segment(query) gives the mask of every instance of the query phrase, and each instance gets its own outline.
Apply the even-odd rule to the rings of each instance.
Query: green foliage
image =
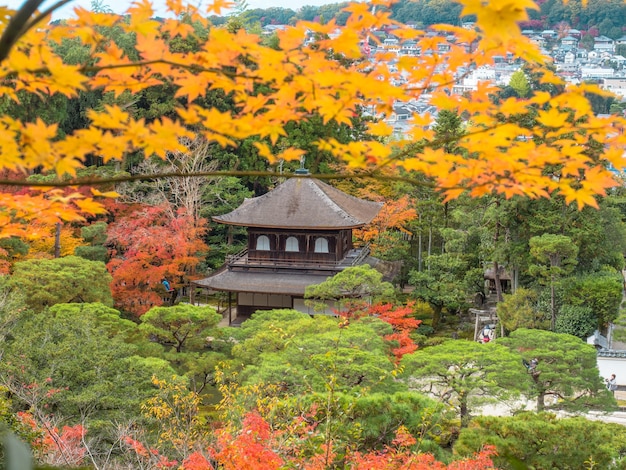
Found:
[[[596,316],[591,308],[583,306],[566,305],[561,306],[556,322],[555,333],[563,333],[575,336],[584,340],[596,330],[598,324]]]
[[[442,310],[445,309],[449,312],[455,312],[469,306],[467,299],[468,289],[465,280],[466,275],[472,272],[467,270],[467,261],[460,255],[453,253],[446,253],[439,255],[432,255],[426,258],[427,269],[423,271],[413,270],[409,273],[409,284],[415,287],[410,297],[429,303],[432,308],[433,314],[432,328],[437,328]]]
[[[148,356],[152,355],[157,356],[161,353],[162,348],[158,345],[148,340],[138,327],[136,323],[130,320],[122,318],[120,312],[113,308],[100,303],[84,303],[80,304],[56,304],[48,309],[49,313],[58,318],[73,318],[77,316],[83,317],[89,320],[94,327],[98,328],[109,338],[116,338],[137,347],[137,353],[143,356]]]
[[[212,307],[200,307],[182,303],[171,307],[154,307],[146,313],[140,317],[141,324],[139,328],[145,339],[160,344],[164,350],[158,355],[169,363],[180,374],[186,376],[194,392],[200,393],[213,381],[216,366],[221,362],[227,359],[227,354],[230,348],[230,343],[222,339],[223,334],[216,328],[221,318]]]
[[[102,246],[90,246],[79,246],[74,249],[74,255],[88,260],[94,261],[98,261],[104,263],[108,262],[108,251],[106,247]]]
[[[26,255],[29,250],[29,245],[20,239],[15,237],[6,238],[0,239],[0,249],[3,249],[7,251],[7,256],[6,256],[9,260],[18,255]]]
[[[75,248],[74,253],[77,256],[94,261],[100,261],[104,263],[108,262],[108,250],[104,245],[107,238],[106,230],[108,225],[104,222],[97,222],[97,223],[87,226],[81,228],[81,236],[90,245],[79,246]]]
[[[332,414],[334,447],[340,449],[346,446],[355,446],[355,450],[362,452],[381,450],[392,444],[399,426],[404,426],[419,441],[414,449],[424,452],[441,453],[441,448],[450,442],[455,428],[454,417],[444,406],[420,393],[413,392],[348,394],[337,393],[329,409],[328,394],[317,393],[288,397],[278,402],[272,411],[270,419],[274,425],[279,428],[292,421],[294,416],[306,416],[306,420],[315,429],[319,430],[327,420],[328,413]],[[319,433],[312,432],[311,438],[306,440],[303,451],[313,452],[322,445],[324,436]]]
[[[536,308],[537,298],[536,292],[528,289],[519,288],[512,294],[504,295],[504,301],[497,303],[497,314],[499,320],[507,331],[513,331],[519,328],[536,328],[544,326],[544,315]]]
[[[555,290],[557,281],[564,276],[571,273],[577,263],[578,247],[572,242],[571,238],[563,235],[547,234],[533,237],[529,240],[530,254],[541,264],[532,264],[529,268],[529,273],[533,276],[537,277],[540,281],[550,286],[551,294],[551,329],[555,330],[557,308],[556,303]]]
[[[323,392],[332,384],[333,390],[366,392],[403,390],[403,385],[393,381],[393,364],[387,356],[388,345],[381,336],[391,333],[391,327],[378,319],[368,318],[346,322],[336,318],[320,315],[313,318],[299,312],[288,310],[258,311],[242,327],[243,338],[232,348],[235,361],[243,366],[240,376],[241,382],[248,385],[261,383],[279,385],[285,394],[297,394],[307,392]]]
[[[168,307],[154,307],[140,317],[140,330],[154,341],[166,347],[171,347],[178,353],[189,350],[197,350],[205,347],[209,334],[217,325],[221,318],[212,307],[202,307],[184,304]]]
[[[623,279],[616,271],[604,271],[602,272],[569,278],[562,284],[563,302],[570,305],[584,307],[588,308],[595,316],[596,322],[593,329],[604,329],[617,318],[619,312],[619,308],[623,295]]]
[[[239,206],[245,199],[254,196],[253,192],[247,188],[239,178],[229,177],[210,179],[202,189],[202,203],[200,213],[201,217],[209,219],[210,217],[227,213]],[[246,232],[244,228],[225,224],[215,224],[206,236],[207,244],[212,247],[208,254],[206,262],[211,269],[219,268],[228,254],[235,254],[245,247],[247,242]]]
[[[69,256],[64,258],[48,259],[33,259],[19,262],[15,264],[10,283],[16,289],[24,293],[28,305],[36,311],[41,311],[48,307],[59,303],[82,302],[100,302],[108,306],[113,306],[113,301],[109,287],[112,279],[103,262],[92,261],[74,256]]]
[[[525,372],[521,359],[529,361],[535,357],[539,362],[534,374],[527,374],[533,380],[529,395],[537,400],[537,409],[542,410],[548,407],[575,411],[594,407],[606,409],[614,406],[614,400],[607,391],[599,373],[595,348],[574,336],[541,330],[519,328],[508,337],[498,338],[496,342],[519,354],[520,360],[516,368]],[[546,404],[546,397],[552,397],[551,404]]]
[[[434,391],[435,395],[454,408],[461,420],[461,425],[466,426],[469,422],[471,410],[477,405],[494,401],[516,398],[532,386],[524,369],[520,367],[519,356],[509,351],[503,346],[492,342],[484,344],[472,341],[458,340],[450,340],[438,345],[422,349],[405,356],[402,361],[403,375],[410,385],[425,391]]]
[[[527,78],[522,70],[518,70],[512,74],[509,84],[510,87],[514,89],[518,97],[522,98],[527,97],[530,92],[530,86],[529,82]]]
[[[400,2],[396,3],[392,6],[393,18],[403,23],[412,23],[419,22],[421,25],[426,26],[438,23],[458,24],[461,17],[461,5],[455,2],[446,0],[429,0],[431,1],[409,2]]]
[[[123,334],[116,334],[127,326],[123,320],[112,326],[109,313],[101,311],[107,307],[93,307],[101,313],[90,314],[88,308],[82,310],[58,306],[54,312],[45,312],[23,318],[19,325],[13,330],[11,339],[4,344],[3,361],[0,365],[0,371],[7,380],[7,388],[33,413],[54,414],[57,418],[68,417],[82,417],[97,429],[107,421],[138,416],[139,404],[152,394],[151,379],[152,375],[175,374],[171,367],[162,361],[152,361],[134,356],[138,347],[126,342]]]
[[[21,318],[28,314],[28,310],[25,297],[23,293],[11,287],[11,281],[9,276],[0,276],[0,344],[11,334]]]
[[[542,278],[551,279],[571,273],[577,263],[578,248],[572,241],[570,237],[552,234],[544,234],[544,235],[532,237],[529,241],[530,251],[531,255],[542,264],[534,265],[531,270],[531,274]]]
[[[106,235],[107,224],[104,222],[98,222],[81,228],[81,235],[84,240],[94,245],[102,245],[106,242],[107,234]]]
[[[378,271],[368,265],[347,268],[318,285],[308,286],[305,291],[305,299],[313,299],[304,301],[308,305],[314,307],[315,311],[325,311],[333,301],[338,306],[338,310],[342,311],[345,305],[356,299],[366,299],[373,303],[391,300],[395,294],[393,285],[387,282],[383,282],[383,275]]]
[[[454,452],[460,456],[469,457],[486,445],[495,445],[498,454],[494,459],[495,467],[503,470],[525,468],[548,469],[575,469],[592,468],[589,463],[593,462],[593,468],[615,470],[624,468],[626,449],[626,429],[621,425],[596,421],[591,421],[581,417],[561,418],[546,412],[536,414],[527,412],[511,417],[493,417],[483,416],[474,419],[470,427],[462,430],[454,446]]]

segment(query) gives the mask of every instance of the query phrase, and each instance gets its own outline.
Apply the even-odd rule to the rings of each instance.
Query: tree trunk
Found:
[[[60,246],[61,227],[61,223],[57,223],[55,228],[55,232],[54,253],[54,258],[60,258],[61,244]]]
[[[537,411],[539,412],[545,410],[545,394],[546,393],[542,392],[538,394],[537,399]]]
[[[467,398],[466,394],[460,394],[459,397],[460,414],[461,428],[465,428],[469,424],[470,418],[468,410]]]
[[[499,264],[496,260],[493,263],[494,274],[494,278],[496,294],[496,301],[498,302],[502,302],[503,300],[501,281],[499,274]]]
[[[551,331],[555,331],[556,312],[555,307],[555,295],[554,280],[552,276],[551,278],[550,288],[551,294]]]
[[[422,272],[422,237],[421,230],[418,236],[418,272]]]
[[[538,391],[537,400],[537,412],[545,410],[545,396],[546,392],[545,388],[541,385],[539,381],[539,377],[540,371],[533,369],[532,372],[532,378],[536,386]]]
[[[427,256],[431,256],[432,244],[432,226],[430,226],[429,229],[428,243],[428,247]]]
[[[500,302],[503,301],[501,280],[499,273],[499,264],[497,260],[494,260],[493,263],[494,274],[494,278],[496,294],[496,302]],[[500,229],[500,224],[497,219],[495,223],[494,237],[493,235],[494,248],[496,249],[499,241]],[[498,208],[497,215],[499,212],[500,203],[499,199],[496,199],[496,207]]]
[[[442,306],[431,306],[433,310],[432,321],[432,325],[431,323],[432,328],[436,330],[441,319]]]

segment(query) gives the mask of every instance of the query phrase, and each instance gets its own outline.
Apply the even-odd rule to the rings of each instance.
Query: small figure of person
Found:
[[[605,380],[606,382],[607,389],[612,392],[614,396],[617,389],[616,375],[612,374],[610,377]]]
[[[540,373],[541,372],[537,370],[537,367],[539,362],[537,358],[532,358],[529,363],[526,359],[522,359],[523,366],[524,365],[527,369],[528,373],[530,373],[533,377],[534,378],[538,377]]]
[[[169,295],[169,300],[168,305],[173,306],[177,296],[177,290],[171,287],[171,285],[169,281],[164,276],[161,281],[166,291]]]
[[[492,329],[490,325],[486,325],[481,332],[479,340],[479,342],[485,343],[489,342],[493,339],[494,335],[494,331]]]

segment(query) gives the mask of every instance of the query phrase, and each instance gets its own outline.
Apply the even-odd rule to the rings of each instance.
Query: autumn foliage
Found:
[[[167,277],[175,288],[193,276],[194,270],[203,254],[209,249],[201,239],[207,223],[203,220],[195,221],[181,210],[173,213],[167,204],[160,206],[144,206],[127,216],[118,218],[108,229],[108,244],[112,258],[107,267],[114,278],[111,287],[113,296],[118,306],[139,316],[155,305],[162,305],[166,293],[161,283],[162,277]]]
[[[149,0],[134,2],[124,16],[91,12],[77,6],[75,19],[45,28],[45,17],[36,17],[34,9],[40,2],[29,2],[20,16],[11,8],[1,7],[0,96],[19,104],[18,91],[43,97],[61,94],[73,99],[83,90],[102,90],[116,97],[165,84],[172,86],[178,103],[172,116],[149,120],[134,117],[125,107],[115,103],[86,111],[92,126],[62,136],[56,123],[47,123],[37,117],[29,122],[3,114],[0,142],[0,169],[27,175],[35,170],[74,177],[88,157],[97,156],[102,162],[121,161],[130,153],[164,158],[168,152],[185,151],[180,139],[200,137],[223,146],[236,146],[241,139],[256,137],[258,153],[272,162],[299,159],[305,151],[287,147],[274,154],[272,149],[289,121],[306,120],[312,113],[348,127],[357,109],[369,109],[377,118],[391,114],[394,101],[408,102],[428,94],[436,108],[454,110],[467,118],[468,127],[454,154],[447,153],[428,126],[431,116],[414,116],[409,140],[425,144],[416,147],[399,140],[396,147],[380,142],[394,131],[385,121],[372,122],[368,130],[373,139],[342,144],[330,137],[316,144],[353,169],[402,168],[408,172],[425,176],[450,199],[467,192],[475,196],[492,193],[538,197],[562,194],[568,203],[597,206],[594,198],[616,183],[607,166],[622,167],[623,118],[594,116],[586,93],[604,94],[595,84],[568,85],[542,66],[545,60],[537,47],[521,34],[518,22],[528,20],[527,9],[538,8],[529,0],[462,1],[462,16],[475,15],[477,28],[470,30],[449,25],[433,26],[434,35],[393,21],[385,8],[371,9],[371,3],[351,3],[345,8],[350,17],[336,35],[336,23],[303,22],[278,33],[278,49],[263,45],[260,37],[240,29],[235,32],[208,24],[207,16],[231,5],[220,0],[208,4],[204,10],[177,0],[166,2],[173,16],[156,22]],[[47,186],[14,179],[0,183],[32,186],[34,191],[15,198],[11,193],[0,193],[0,232],[3,237],[26,234],[23,224],[36,219],[42,222],[75,221],[104,211],[97,198],[116,195],[93,189],[90,195],[59,190],[73,181],[49,181]],[[559,84],[558,92],[537,91],[526,99],[510,98],[494,104],[492,85],[481,84],[476,91],[460,95],[451,94],[452,85],[468,64],[479,68],[508,53],[536,68],[542,85]],[[419,55],[400,57],[395,68],[388,67],[390,53],[370,58],[361,46],[366,40],[377,41],[370,31],[391,28],[398,39],[415,41]],[[92,51],[89,63],[72,65],[63,62],[53,47],[72,36]],[[193,23],[209,27],[208,37],[195,51],[172,51],[168,40],[193,37]],[[115,27],[136,36],[136,60],[106,36],[103,27]],[[197,104],[211,90],[221,90],[233,98],[234,105],[229,112]],[[521,126],[519,116],[535,115],[533,127]],[[388,0],[376,0],[374,4],[385,6]]]
[[[609,168],[623,168],[626,120],[619,116],[595,116],[587,95],[607,95],[597,84],[567,84],[549,69],[538,47],[520,33],[519,22],[528,20],[528,9],[538,8],[532,0],[460,0],[463,16],[477,19],[473,30],[444,24],[421,31],[390,19],[389,0],[347,3],[347,24],[339,29],[335,22],[303,22],[278,32],[275,48],[268,45],[255,33],[212,25],[207,17],[233,6],[229,1],[214,0],[202,8],[182,0],[166,0],[169,16],[157,22],[150,0],[135,0],[123,16],[77,8],[73,19],[51,25],[49,15],[36,12],[44,0],[29,0],[17,11],[13,0],[0,8],[0,97],[3,103],[21,106],[25,96],[47,100],[62,95],[73,100],[86,91],[97,91],[107,96],[107,101],[84,110],[88,125],[66,132],[55,122],[0,113],[0,238],[18,237],[27,241],[37,229],[38,251],[49,251],[53,226],[64,223],[67,249],[79,243],[71,229],[105,214],[117,195],[110,185],[133,178],[126,173],[110,178],[80,177],[89,160],[125,170],[129,160],[160,159],[188,151],[183,142],[198,140],[236,152],[246,138],[269,172],[280,163],[308,156],[298,144],[278,145],[288,125],[319,116],[322,122],[353,127],[354,117],[364,110],[372,117],[363,140],[343,142],[325,135],[314,144],[339,162],[345,177],[372,178],[434,187],[446,201],[464,194],[538,197],[562,196],[566,204],[597,207],[596,198],[618,183]],[[446,464],[414,449],[414,437],[401,427],[393,444],[381,450],[359,453],[349,447],[337,449],[329,432],[312,454],[301,455],[302,435],[273,427],[267,416],[250,410],[241,423],[228,422],[209,439],[197,429],[196,397],[189,393],[190,403],[164,399],[147,403],[162,414],[149,415],[163,425],[158,447],[143,443],[139,436],[122,436],[119,443],[141,468],[226,469],[323,469],[335,464],[356,469],[492,469],[493,449],[485,448],[472,459]],[[204,244],[205,222],[168,206],[139,206],[116,217],[108,227],[109,269],[113,277],[111,288],[118,307],[139,316],[163,301],[162,277],[168,277],[175,288],[187,283],[208,247]],[[453,85],[473,67],[493,64],[496,57],[508,57],[526,64],[538,83],[528,97],[495,98],[499,90],[494,84],[480,83],[476,90],[456,95]],[[40,417],[31,425],[42,436],[36,443],[47,461],[57,465],[81,465],[89,457],[83,446],[85,430],[81,425],[60,428]],[[431,115],[414,115],[405,134],[395,139],[393,125],[384,119],[393,116],[393,103],[426,100],[438,110],[449,110],[464,118],[464,133],[453,142],[442,142],[433,129]],[[397,361],[417,348],[409,335],[420,323],[411,317],[412,307],[353,305],[348,315],[376,315],[390,325],[391,360]],[[371,228],[360,234],[365,241],[381,244],[389,230],[402,231],[415,214],[406,197],[387,205]],[[138,93],[157,86],[172,89],[172,109],[166,115],[148,118],[134,114],[131,103]],[[420,54],[399,57],[388,49],[371,55],[376,30],[390,30],[400,41],[412,40]],[[88,51],[86,60],[71,65],[57,52],[69,37]],[[134,39],[132,56],[106,33],[116,28]],[[207,98],[216,91],[230,98],[226,109]],[[193,40],[198,47],[174,48],[172,40]],[[206,39],[196,35],[194,25],[208,31]],[[307,427],[307,432],[324,434],[323,426]],[[10,270],[9,261],[0,261],[0,273]],[[216,174],[242,176],[229,168]],[[187,404],[191,414],[174,415]],[[34,174],[42,174],[45,179],[28,179]]]
[[[66,466],[76,467],[85,461],[87,450],[83,441],[87,431],[84,426],[79,424],[72,426],[62,426],[60,429],[51,422],[48,417],[43,417],[43,420],[36,420],[32,413],[25,412],[19,412],[18,417],[23,424],[29,428],[40,437],[35,439],[33,443],[34,449],[42,456],[44,461],[51,465]]]
[[[384,336],[384,339],[396,345],[392,347],[391,352],[396,362],[400,361],[403,355],[408,354],[417,350],[418,346],[409,335],[421,324],[421,320],[418,320],[413,317],[414,311],[412,302],[404,306],[400,306],[389,303],[380,303],[372,305],[362,301],[354,301],[349,304],[349,309],[336,313],[345,318],[347,323],[351,319],[366,316],[374,316],[393,327],[393,333]]]
[[[334,451],[327,452],[327,446],[321,446],[316,453],[303,460],[297,457],[299,450],[291,445],[290,436],[281,431],[275,431],[257,412],[251,412],[244,417],[241,429],[235,433],[225,430],[218,431],[216,443],[204,451],[196,451],[184,460],[179,468],[186,470],[211,470],[215,469],[236,470],[278,470],[288,468],[299,468],[303,470],[323,470],[332,466],[332,459],[338,456]],[[383,450],[364,453],[348,451],[343,460],[345,469],[393,470],[495,470],[491,457],[495,455],[493,447],[487,446],[473,457],[446,464],[439,461],[431,454],[411,451],[417,440],[402,427],[398,431],[392,445]],[[147,449],[139,442],[129,439],[129,443],[135,451],[145,459],[156,458],[161,459],[161,468],[176,467],[177,463]]]

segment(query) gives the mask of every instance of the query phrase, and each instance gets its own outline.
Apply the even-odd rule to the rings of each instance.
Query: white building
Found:
[[[625,98],[626,96],[626,77],[613,77],[611,78],[605,78],[600,86],[603,89],[609,91],[618,96]]]

